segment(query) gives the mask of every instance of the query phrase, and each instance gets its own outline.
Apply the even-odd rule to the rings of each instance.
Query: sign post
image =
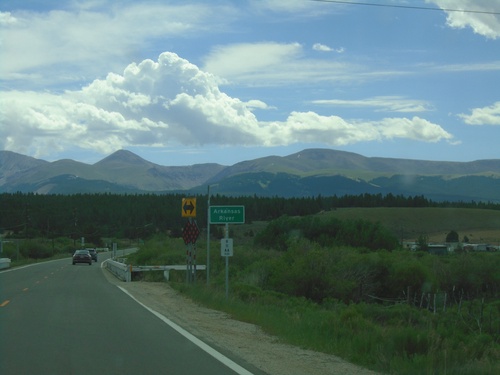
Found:
[[[196,248],[195,244],[200,232],[199,231],[196,221],[190,218],[183,228],[183,240],[187,246],[186,255],[186,282],[188,283],[192,281],[192,280],[196,281]]]
[[[229,238],[229,224],[244,224],[245,220],[245,206],[209,206],[208,212],[209,220],[208,225],[213,224],[225,224],[225,238],[221,240],[221,256],[225,256],[225,279],[226,299],[228,298],[229,282],[229,257],[233,255],[233,240]]]
[[[183,229],[183,239],[187,247],[186,252],[186,283],[190,283],[192,281],[196,281],[196,241],[200,233],[196,220],[192,219],[196,217],[196,198],[182,198],[182,208],[181,213],[182,217],[189,218]]]
[[[208,185],[207,192],[208,199],[207,204],[207,245],[206,258],[207,256],[206,263],[206,280],[207,286],[209,285],[210,273],[210,225],[209,221],[210,211],[210,185]]]
[[[229,276],[228,278],[229,270],[229,257],[234,255],[233,254],[233,240],[229,238],[229,226],[227,222],[225,225],[225,238],[221,240],[221,256],[225,256],[225,289],[226,299],[228,298],[229,282]]]

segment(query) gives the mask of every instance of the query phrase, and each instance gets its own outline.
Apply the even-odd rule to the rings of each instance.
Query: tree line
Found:
[[[67,237],[76,238],[85,237],[94,242],[103,237],[112,238],[146,238],[158,231],[171,231],[177,234],[181,229],[183,222],[181,215],[183,194],[143,194],[123,195],[106,193],[92,194],[57,195],[40,195],[32,193],[1,193],[0,198],[0,232],[10,237],[25,238],[44,237],[48,238]],[[455,207],[500,209],[500,205],[488,202],[434,202],[422,196],[413,196],[372,194],[291,198],[249,196],[235,197],[216,194],[210,197],[211,205],[245,205],[245,221],[272,220],[284,215],[293,216],[303,216],[338,208],[353,207]],[[200,227],[206,227],[207,195],[197,195],[197,222]]]

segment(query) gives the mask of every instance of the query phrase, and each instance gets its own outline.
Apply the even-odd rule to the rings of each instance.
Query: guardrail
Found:
[[[131,266],[128,265],[111,259],[108,259],[103,262],[104,267],[118,278],[126,282],[130,282],[131,280]]]
[[[169,277],[171,269],[172,270],[186,270],[188,266],[184,265],[163,265],[161,266],[131,266],[131,268],[133,272],[151,271],[156,271],[163,270],[164,272],[164,276],[167,281],[169,281]],[[196,265],[196,271],[201,270],[206,270],[206,265]],[[195,272],[194,268],[192,271]]]
[[[169,282],[170,270],[186,270],[187,266],[185,265],[170,265],[148,266],[136,266],[130,265],[114,260],[109,259],[103,262],[104,267],[112,273],[118,278],[124,281],[129,282],[131,281],[131,276],[132,272],[155,271],[163,271],[165,279]],[[196,271],[200,270],[206,270],[206,265],[196,265]],[[123,261],[126,259],[119,259]]]
[[[0,258],[0,269],[5,269],[10,268],[11,264],[11,259],[7,258]]]

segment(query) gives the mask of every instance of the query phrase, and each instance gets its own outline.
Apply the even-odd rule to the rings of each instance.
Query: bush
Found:
[[[283,216],[275,220],[271,221],[265,229],[255,236],[255,244],[269,248],[273,248],[282,251],[286,251],[291,240],[302,237],[319,244],[323,246],[348,246],[365,248],[373,251],[382,249],[393,250],[398,247],[398,240],[385,228],[378,223],[374,223],[366,220],[348,220],[342,221],[338,219],[334,218],[323,220],[315,216],[297,217],[292,218],[287,216]]]
[[[138,265],[157,265],[180,264],[186,264],[186,255],[184,245],[180,243],[182,240],[170,238],[164,235],[158,235],[149,240],[141,247],[140,251],[128,255],[128,263]],[[175,251],[169,251],[169,247],[175,249]]]
[[[53,256],[55,252],[53,248],[49,245],[36,240],[25,241],[20,243],[19,248],[20,254],[23,258],[40,259],[44,259]]]

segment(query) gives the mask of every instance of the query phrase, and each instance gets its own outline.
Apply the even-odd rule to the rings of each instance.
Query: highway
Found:
[[[84,264],[71,265],[71,258],[40,263],[26,267],[0,272],[0,375],[34,374],[38,375],[145,374],[262,375],[253,368],[251,373],[234,359],[220,353],[171,327],[164,319],[141,305],[106,278],[99,264],[108,256],[99,253],[99,261],[91,266]]]

